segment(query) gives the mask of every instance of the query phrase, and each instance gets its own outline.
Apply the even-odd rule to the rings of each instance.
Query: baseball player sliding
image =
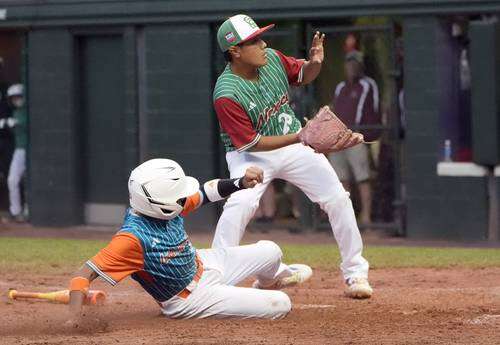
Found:
[[[241,176],[249,166],[257,165],[263,169],[265,180],[251,189],[247,189],[234,194],[227,201],[217,227],[212,246],[217,249],[238,245],[249,221],[258,207],[259,200],[269,183],[275,178],[281,178],[294,184],[302,190],[313,202],[317,202],[328,215],[333,232],[339,247],[342,260],[341,268],[346,284],[346,295],[355,298],[369,298],[372,294],[372,289],[367,281],[369,265],[362,255],[362,241],[349,195],[345,190],[325,156],[302,144],[299,135],[301,125],[290,106],[288,92],[289,85],[304,85],[313,81],[319,74],[324,57],[323,44],[325,35],[315,32],[307,61],[285,56],[279,51],[268,48],[260,36],[275,25],[260,28],[249,16],[239,14],[229,18],[220,27],[217,34],[218,43],[228,63],[217,81],[213,95],[214,106],[220,123],[221,137],[226,149],[226,158],[231,178]],[[331,149],[335,151],[363,142],[363,136],[353,132]],[[290,268],[282,263],[282,272]]]
[[[70,283],[70,326],[78,326],[83,303],[92,281],[99,276],[113,286],[129,275],[140,284],[158,303],[163,314],[172,318],[191,318],[222,317],[279,319],[283,317],[292,309],[289,296],[280,291],[238,287],[233,286],[252,275],[258,280],[253,284],[263,287],[282,288],[303,282],[311,277],[312,271],[309,266],[297,264],[285,270],[281,265],[282,253],[278,245],[270,241],[262,241],[249,245],[227,248],[196,250],[191,243],[184,229],[183,222],[184,217],[206,203],[220,200],[237,191],[254,188],[263,182],[263,171],[256,167],[247,167],[240,178],[214,180],[204,183],[201,187],[196,179],[186,175],[178,163],[168,159],[153,159],[142,164],[132,171],[128,184],[131,208],[127,210],[123,225],[107,246],[100,251],[75,273]]]

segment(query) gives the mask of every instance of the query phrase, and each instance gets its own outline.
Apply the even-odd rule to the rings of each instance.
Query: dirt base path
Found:
[[[228,344],[460,344],[499,344],[500,314],[500,268],[481,269],[449,269],[445,270],[421,269],[372,270],[370,274],[375,293],[371,300],[352,300],[343,296],[343,287],[338,271],[316,270],[312,280],[296,288],[285,290],[292,298],[293,310],[285,319],[278,321],[252,320],[243,321],[227,320],[171,320],[161,316],[155,302],[130,278],[112,289],[99,280],[94,287],[106,290],[109,297],[106,305],[87,309],[88,322],[79,331],[68,331],[63,326],[67,306],[40,301],[11,301],[4,295],[8,288],[15,287],[19,289],[50,291],[64,288],[67,278],[63,276],[30,275],[24,276],[11,272],[0,276],[0,344]]]

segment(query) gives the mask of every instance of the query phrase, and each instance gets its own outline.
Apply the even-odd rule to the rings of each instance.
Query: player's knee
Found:
[[[261,251],[263,257],[266,257],[269,261],[273,262],[282,260],[281,259],[283,254],[281,249],[275,242],[267,240],[262,240],[256,243],[260,246],[260,253]]]
[[[285,293],[281,291],[276,291],[276,294],[273,296],[271,304],[271,308],[273,316],[273,319],[279,319],[284,317],[291,311],[292,305],[291,301],[288,295]]]
[[[345,192],[330,198],[324,202],[320,204],[321,208],[328,214],[335,211],[337,209],[342,209],[346,207],[352,207],[352,203],[350,198],[350,194],[347,192]]]

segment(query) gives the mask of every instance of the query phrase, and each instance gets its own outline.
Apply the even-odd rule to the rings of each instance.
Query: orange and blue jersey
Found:
[[[203,193],[200,191],[187,199],[182,214],[170,220],[157,219],[138,214],[131,209],[127,210],[123,225],[107,246],[85,263],[103,279],[112,285],[115,285],[129,274],[135,280],[158,302],[163,302],[178,294],[182,291],[201,274],[201,263],[196,254],[196,250],[189,240],[184,228],[184,217],[203,203]]]

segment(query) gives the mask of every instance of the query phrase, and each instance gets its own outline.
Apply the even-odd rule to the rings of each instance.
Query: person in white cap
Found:
[[[25,105],[24,88],[23,84],[14,84],[8,88],[7,93],[8,100],[14,108],[12,120],[10,124],[14,129],[15,137],[15,148],[11,162],[7,181],[9,192],[9,199],[10,205],[9,210],[12,220],[19,222],[24,222],[25,218],[23,211],[20,188],[20,184],[26,169],[27,126],[27,114]]]
[[[248,15],[240,14],[231,17],[222,23],[217,33],[218,43],[228,63],[218,79],[213,94],[214,107],[220,124],[221,138],[226,150],[226,158],[231,177],[240,176],[248,166],[258,164],[264,171],[265,180],[253,189],[237,192],[228,199],[218,223],[212,245],[215,249],[238,245],[265,189],[274,178],[281,178],[299,187],[313,202],[317,202],[328,215],[333,232],[339,247],[342,261],[341,268],[346,285],[345,295],[354,298],[367,298],[372,296],[372,289],[367,280],[369,265],[362,255],[363,246],[351,201],[326,157],[301,144],[298,134],[301,129],[301,123],[290,107],[288,90],[290,85],[303,85],[312,82],[319,74],[324,57],[324,34],[315,32],[307,61],[286,56],[277,50],[268,48],[261,35],[275,25],[260,28]],[[283,270],[287,271],[287,266],[283,264]]]
[[[128,276],[137,281],[159,305],[163,314],[171,318],[255,318],[278,319],[287,315],[291,309],[290,297],[282,291],[271,291],[234,286],[249,277],[256,277],[260,284],[271,285],[279,289],[305,282],[312,274],[311,268],[305,265],[294,265],[296,270],[293,276],[284,275],[280,266],[282,254],[280,247],[272,241],[260,241],[254,244],[229,248],[195,250],[184,228],[184,218],[203,205],[220,200],[239,190],[254,188],[263,181],[263,171],[257,167],[248,167],[239,178],[210,180],[202,185],[194,178],[186,175],[178,163],[169,159],[153,159],[141,164],[131,172],[128,184],[130,203],[122,227],[107,246],[101,250],[73,275],[69,285],[70,295],[68,326],[77,327],[81,319],[82,304],[92,281],[98,277],[114,286]]]

